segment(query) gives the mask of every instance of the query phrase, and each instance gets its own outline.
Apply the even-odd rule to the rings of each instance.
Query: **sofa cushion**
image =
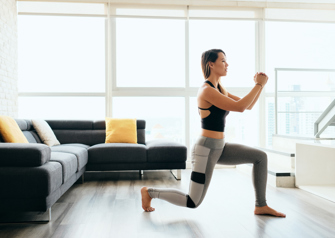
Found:
[[[51,151],[54,152],[61,152],[73,154],[77,157],[77,171],[81,170],[87,163],[88,159],[88,153],[87,149],[83,148],[79,146],[72,145],[59,145],[51,147]]]
[[[21,119],[15,119],[15,121],[16,121],[18,125],[22,132],[23,131],[29,131],[34,129],[32,125],[31,120]]]
[[[46,121],[38,119],[34,119],[33,118],[32,123],[39,136],[45,145],[52,146],[58,145],[60,144],[51,128]]]
[[[76,143],[71,143],[69,144],[63,144],[63,146],[73,146],[87,149],[91,147],[89,146],[84,144]]]
[[[106,117],[106,138],[105,143],[130,143],[137,144],[137,134],[136,123],[136,119],[130,119],[110,118]]]
[[[105,142],[105,131],[106,125],[105,120],[103,121],[94,121],[93,125],[92,140],[92,145],[103,143]],[[136,123],[137,131],[137,143],[140,144],[145,144],[145,130],[146,124],[145,120],[143,120],[137,119],[137,125]]]
[[[164,140],[153,140],[146,143],[147,149],[148,162],[158,163],[169,162],[185,162],[187,158],[187,147],[178,143]]]
[[[92,146],[88,149],[89,159],[89,163],[146,163],[146,147],[141,144],[117,143],[109,143],[107,144],[100,144]]]
[[[51,152],[51,157],[50,161],[54,161],[59,162],[62,166],[62,170],[63,174],[62,179],[63,177],[62,184],[63,184],[68,181],[69,178],[71,178],[71,176],[77,172],[78,163],[77,162],[77,157],[73,154],[61,152]]]
[[[23,133],[27,139],[29,143],[42,143],[41,139],[39,137],[33,127],[31,120],[21,119],[15,119],[16,122]]]
[[[2,137],[5,142],[14,143],[29,143],[28,141],[22,132],[19,126],[15,120],[11,117],[7,116],[1,116],[0,114],[0,132]]]
[[[85,120],[46,120],[46,121],[50,126],[53,130],[92,130],[93,128],[93,121]]]
[[[24,136],[25,136],[29,143],[42,143],[42,142],[35,131],[23,131]]]
[[[92,139],[93,121],[83,120],[47,120],[45,121],[49,124],[58,140],[61,144],[76,143],[86,144],[89,145],[93,145]],[[102,141],[104,141],[104,134],[101,138]]]

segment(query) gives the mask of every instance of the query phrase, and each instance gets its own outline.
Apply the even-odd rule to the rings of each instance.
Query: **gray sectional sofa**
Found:
[[[178,170],[186,168],[187,149],[183,145],[173,142],[158,140],[145,142],[145,120],[137,120],[137,130],[138,144],[113,143],[105,144],[105,121],[86,121],[52,120],[47,121],[61,144],[50,147],[42,143],[30,120],[15,119],[30,144],[8,143],[3,143],[0,135],[0,211],[18,211],[22,212],[29,211],[43,212],[48,210],[79,178],[83,178],[84,172],[95,171],[138,170]]]

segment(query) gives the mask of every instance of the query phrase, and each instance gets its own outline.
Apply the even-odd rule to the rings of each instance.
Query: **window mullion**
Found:
[[[256,50],[257,48],[256,56],[257,58],[256,63],[257,67],[257,71],[265,72],[265,62],[266,64],[265,57],[265,26],[264,17],[265,11],[266,10],[262,9],[262,16],[263,20],[257,21],[256,30]],[[264,91],[263,91],[260,96],[259,101],[259,134],[260,134],[259,139],[259,145],[261,146],[265,146],[266,144],[266,129],[264,126],[260,126],[266,124],[266,120],[265,99]]]
[[[190,90],[189,65],[189,6],[187,6],[186,15],[187,18],[185,22],[185,71],[185,84],[186,90]],[[191,141],[190,134],[190,129],[191,131],[190,124],[191,126],[190,119],[190,97],[187,95],[185,95],[185,121],[184,119],[185,125],[185,143],[188,148],[191,148],[190,141]]]

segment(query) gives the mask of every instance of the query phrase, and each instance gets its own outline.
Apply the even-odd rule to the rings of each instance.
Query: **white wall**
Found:
[[[17,84],[18,76],[18,71],[17,67],[18,63],[18,59],[17,20],[17,8],[15,0],[0,0],[0,115],[6,115],[14,117],[17,117],[18,113],[18,109],[17,105],[18,99],[18,88]]]

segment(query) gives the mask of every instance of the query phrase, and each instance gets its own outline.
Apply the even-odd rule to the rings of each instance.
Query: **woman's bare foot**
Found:
[[[155,211],[155,208],[151,207],[151,202],[152,198],[149,196],[148,189],[147,187],[142,187],[141,189],[142,203],[142,207],[146,212],[150,212]]]
[[[275,210],[267,206],[262,206],[264,207],[255,207],[255,209],[254,214],[257,215],[270,215],[278,217],[286,217],[286,215],[282,213],[278,212]]]

